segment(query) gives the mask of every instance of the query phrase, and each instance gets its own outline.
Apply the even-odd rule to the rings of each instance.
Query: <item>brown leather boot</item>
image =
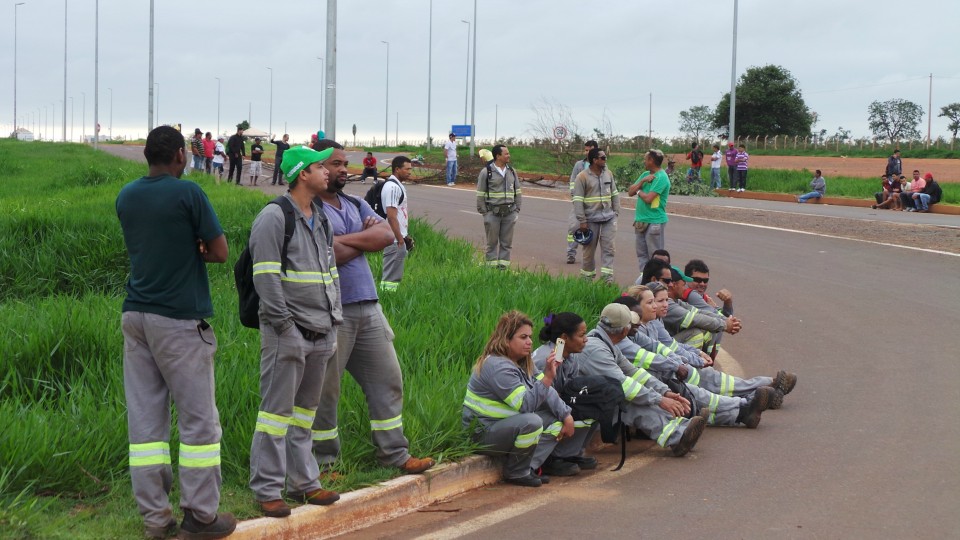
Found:
[[[420,474],[434,466],[435,462],[431,457],[421,458],[411,457],[399,468],[408,474]]]
[[[336,492],[320,488],[303,494],[288,494],[288,497],[302,503],[314,505],[328,505],[332,504],[340,499],[340,495]]]
[[[266,501],[260,501],[258,504],[263,514],[268,517],[280,518],[287,517],[291,514],[291,509],[286,502],[281,499]]]

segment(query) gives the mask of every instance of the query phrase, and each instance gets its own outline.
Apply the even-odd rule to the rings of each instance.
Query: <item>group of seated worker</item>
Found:
[[[899,178],[894,175],[881,175],[882,183],[880,192],[875,193],[876,204],[870,206],[874,209],[891,209],[895,210],[926,213],[930,211],[930,205],[940,202],[942,195],[942,189],[929,171],[922,178],[919,170],[914,170],[912,180],[908,180],[901,174]]]
[[[597,460],[584,452],[599,424],[591,418],[574,419],[570,405],[561,397],[565,383],[576,377],[597,376],[618,384],[622,393],[619,420],[679,458],[693,449],[707,425],[758,427],[764,410],[781,408],[784,398],[796,386],[797,375],[781,370],[774,377],[758,376],[746,380],[723,372],[714,365],[720,334],[738,332],[741,326],[732,313],[732,294],[718,291],[719,306],[706,293],[709,272],[703,261],[692,260],[684,273],[655,257],[644,270],[642,285],[634,285],[600,311],[597,326],[590,330],[582,315],[570,312],[550,313],[537,336],[543,345],[533,350],[534,321],[516,310],[503,314],[471,372],[463,405],[463,425],[480,447],[479,453],[503,458],[502,476],[507,483],[538,488],[553,476],[572,476],[597,466]],[[556,356],[557,340],[564,341],[561,359]]]

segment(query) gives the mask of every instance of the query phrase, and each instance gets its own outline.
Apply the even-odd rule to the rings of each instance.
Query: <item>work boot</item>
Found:
[[[541,469],[541,473],[553,476],[574,476],[580,473],[580,467],[576,464],[568,461],[557,459],[548,459],[543,465]]]
[[[531,472],[525,476],[516,478],[505,478],[504,480],[508,483],[526,487],[541,487],[542,483],[541,478],[540,478]]]
[[[218,513],[214,521],[210,523],[205,524],[197,520],[193,515],[192,510],[184,509],[184,517],[180,527],[180,538],[187,540],[209,540],[223,538],[228,536],[235,531],[237,523],[233,515],[229,513]]]
[[[564,461],[575,464],[582,470],[589,470],[596,469],[598,463],[596,458],[588,456],[572,456],[568,457],[560,458]]]
[[[709,408],[703,407],[699,409],[697,416],[702,417],[705,422],[709,421],[710,412]]]
[[[575,264],[576,262],[576,257],[573,255],[568,255],[566,261],[567,264]]]
[[[738,423],[742,423],[748,428],[754,429],[759,425],[761,418],[761,413],[770,408],[771,404],[774,400],[777,390],[770,387],[759,387],[756,391],[752,400],[746,407],[741,407],[737,420]]]
[[[784,398],[784,393],[780,390],[774,387],[775,393],[770,404],[769,409],[780,409],[782,406]]]
[[[340,495],[336,492],[319,488],[305,493],[288,493],[287,495],[290,499],[307,504],[324,506],[332,504],[340,499]]]
[[[288,517],[291,513],[291,509],[287,503],[281,499],[276,500],[257,502],[262,512],[266,517],[281,518]]]
[[[408,474],[421,474],[435,465],[435,461],[430,457],[422,458],[411,457],[399,468],[404,472]]]
[[[542,467],[538,469],[531,469],[531,473],[539,478],[542,484],[549,484],[551,479],[550,480],[550,476],[543,472],[543,468]]]
[[[797,382],[797,375],[784,370],[780,370],[773,379],[772,387],[778,389],[785,395],[790,393],[794,388]]]
[[[176,535],[178,525],[176,519],[171,519],[165,526],[149,526],[145,528],[145,538],[148,540],[163,540]]]
[[[675,457],[680,457],[686,455],[696,444],[705,429],[706,422],[701,416],[694,416],[687,424],[686,428],[679,442],[672,446],[672,452]]]

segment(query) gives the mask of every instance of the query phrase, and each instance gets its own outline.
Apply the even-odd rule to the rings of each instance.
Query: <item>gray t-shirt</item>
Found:
[[[337,265],[341,290],[341,301],[343,305],[364,301],[378,300],[375,282],[370,268],[365,256],[361,255],[341,265]],[[380,219],[364,199],[350,197],[360,203],[360,209],[344,195],[338,195],[341,208],[337,208],[325,203],[323,209],[335,236],[359,232],[363,231],[363,221],[370,216]]]

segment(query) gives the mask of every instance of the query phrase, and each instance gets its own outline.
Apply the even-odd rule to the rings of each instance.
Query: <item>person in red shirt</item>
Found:
[[[901,181],[894,175],[885,175],[881,175],[882,181],[882,191],[874,194],[878,203],[870,206],[874,209],[886,209],[892,206],[896,209],[899,209],[899,195],[901,191]]]
[[[702,166],[703,153],[699,148],[699,144],[695,141],[692,145],[692,150],[686,155],[686,159],[691,160],[691,168],[688,174],[688,180],[700,180],[700,170]]]
[[[366,157],[362,160],[363,170],[361,177],[361,183],[365,183],[365,179],[369,176],[375,180],[378,176],[377,165],[377,161],[371,152],[367,152]]]
[[[216,142],[212,138],[211,132],[206,132],[205,137],[202,141],[202,144],[204,152],[204,169],[207,174],[211,174],[212,164]]]

